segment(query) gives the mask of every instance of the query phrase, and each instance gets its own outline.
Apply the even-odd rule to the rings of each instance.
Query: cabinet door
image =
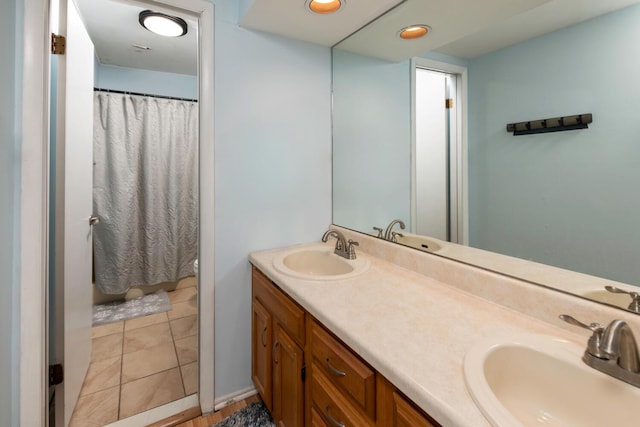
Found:
[[[385,378],[378,374],[376,387],[377,391],[377,421],[376,425],[380,427],[440,427],[440,425],[431,419],[425,412],[420,409],[398,392],[396,388]]]
[[[393,393],[394,403],[394,418],[393,427],[436,427],[425,417],[410,403],[402,396],[397,393]]]
[[[271,411],[273,409],[272,400],[272,355],[271,351],[272,345],[272,316],[255,298],[252,305],[253,306],[252,323],[252,377],[254,384],[267,408]]]
[[[273,414],[277,427],[301,427],[304,423],[304,387],[302,379],[302,371],[304,362],[303,351],[287,334],[277,323],[275,327],[273,366],[274,372]]]

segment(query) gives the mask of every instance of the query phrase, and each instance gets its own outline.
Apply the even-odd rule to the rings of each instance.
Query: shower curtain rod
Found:
[[[157,95],[142,93],[127,91],[114,90],[110,89],[96,88],[94,86],[94,91],[106,92],[111,93],[139,96],[151,97],[158,98],[184,101],[195,102],[199,101],[196,99],[192,99],[176,97]]]

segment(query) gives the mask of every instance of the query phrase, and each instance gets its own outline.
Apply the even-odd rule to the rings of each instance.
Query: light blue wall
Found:
[[[470,62],[469,73],[469,192],[470,242],[473,246],[631,283],[639,283],[640,272],[637,258],[640,229],[638,225],[640,168],[637,163],[640,158],[640,85],[637,80],[640,75],[640,6],[635,6],[483,56]],[[513,137],[505,131],[506,123],[575,114],[593,113],[594,123],[586,130]]]
[[[193,99],[197,99],[198,90],[197,85],[197,77],[188,75],[145,70],[105,65],[96,62],[95,75],[95,87],[106,89],[134,92],[156,95]]]
[[[17,308],[12,302],[18,295],[17,282],[14,273],[19,261],[15,229],[19,222],[15,216],[18,209],[16,203],[19,181],[18,177],[19,169],[17,156],[18,142],[16,133],[15,96],[14,88],[17,82],[14,55],[17,55],[16,42],[16,4],[14,0],[6,0],[0,3],[0,49],[5,59],[0,64],[0,137],[0,209],[0,284],[2,284],[2,298],[0,298],[0,371],[4,373],[0,385],[0,425],[5,426],[17,425],[15,410],[17,406],[17,391],[18,377],[16,371],[18,350],[15,346],[19,325],[16,321]]]
[[[410,219],[411,126],[410,61],[395,63],[333,49],[333,222],[352,229],[373,232],[372,226],[385,227],[392,219],[402,219],[409,227]]]
[[[239,28],[237,24],[239,9],[236,0],[216,1],[215,54],[215,242],[215,330],[216,394],[218,398],[251,386],[251,302],[249,253],[253,251],[318,240],[331,222],[331,163],[330,52],[327,48]]]

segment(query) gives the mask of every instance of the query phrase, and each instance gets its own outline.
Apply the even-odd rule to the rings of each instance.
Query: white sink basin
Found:
[[[581,359],[584,348],[574,343],[545,336],[528,336],[518,340],[480,343],[472,348],[465,357],[464,370],[467,387],[476,404],[492,425],[498,427],[545,426],[598,427],[606,426],[625,427],[639,426],[637,411],[640,400],[640,389],[604,374],[584,364]]]
[[[369,261],[359,258],[352,260],[348,260],[335,254],[332,247],[321,245],[313,247],[298,248],[282,254],[274,259],[273,264],[275,269],[282,273],[293,277],[310,280],[340,280],[350,278],[360,274],[367,270],[369,266]]]

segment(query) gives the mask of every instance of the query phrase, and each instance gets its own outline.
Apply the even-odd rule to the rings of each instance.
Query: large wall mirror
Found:
[[[640,121],[637,117],[640,107],[640,57],[635,53],[640,39],[640,6],[638,0],[609,2],[557,0],[543,2],[498,21],[487,28],[430,47],[430,51],[402,59],[383,51],[397,44],[396,15],[412,1],[408,0],[333,48],[333,186],[333,223],[371,235],[381,234],[372,227],[385,228],[392,220],[401,219],[407,227],[403,231],[395,226],[393,240],[439,255],[454,258],[584,297],[627,309],[633,296],[605,290],[605,286],[640,292],[640,227],[636,224],[640,211]],[[587,129],[514,136],[506,130],[506,124],[589,113],[594,117]],[[425,99],[436,98],[439,109],[421,105],[419,74],[424,70],[437,73]],[[425,230],[419,223],[421,215],[433,218],[445,209],[444,232]],[[396,41],[370,46],[363,35],[386,33]],[[434,36],[439,30],[438,23],[428,23]],[[421,149],[421,138],[436,148]],[[437,174],[423,177],[425,168]],[[438,188],[421,187],[421,180]],[[437,118],[436,122],[425,125],[426,118]]]

